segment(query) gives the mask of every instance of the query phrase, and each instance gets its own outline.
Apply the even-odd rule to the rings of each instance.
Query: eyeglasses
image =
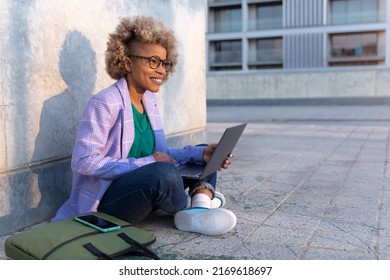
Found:
[[[157,69],[162,63],[163,68],[167,71],[169,71],[173,64],[171,60],[169,59],[162,60],[159,56],[153,56],[149,57],[134,55],[129,55],[129,57],[141,58],[147,60],[151,69]]]

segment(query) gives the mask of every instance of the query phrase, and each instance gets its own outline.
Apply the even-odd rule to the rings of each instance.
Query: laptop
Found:
[[[184,179],[194,179],[200,180],[213,173],[219,170],[222,166],[224,161],[231,152],[232,152],[247,124],[248,123],[244,123],[239,125],[227,128],[223,134],[216,148],[207,164],[203,165],[189,164],[181,165],[178,167],[178,171]]]

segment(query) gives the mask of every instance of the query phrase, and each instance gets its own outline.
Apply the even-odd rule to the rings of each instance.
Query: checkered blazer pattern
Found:
[[[92,97],[87,104],[79,126],[72,157],[71,164],[73,175],[73,183],[70,197],[60,208],[52,221],[55,221],[85,213],[96,211],[100,200],[111,183],[122,175],[142,166],[155,162],[153,155],[137,159],[133,158],[126,158],[134,140],[134,123],[131,102],[125,77],[115,83]],[[165,136],[155,94],[146,91],[142,100],[155,137],[155,151],[166,152],[181,165],[189,162],[196,163],[202,163],[204,147],[192,146],[171,149],[166,146]]]

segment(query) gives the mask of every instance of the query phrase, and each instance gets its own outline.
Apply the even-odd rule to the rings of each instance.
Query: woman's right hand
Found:
[[[169,162],[176,163],[176,161],[171,158],[167,153],[161,152],[155,152],[154,151],[153,156],[156,162]]]

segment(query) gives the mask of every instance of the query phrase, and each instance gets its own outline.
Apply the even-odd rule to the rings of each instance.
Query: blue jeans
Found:
[[[183,180],[176,168],[172,163],[162,162],[156,162],[151,164],[141,167],[124,175],[113,181],[104,195],[98,207],[98,211],[103,212],[127,221],[131,223],[136,223],[142,220],[154,210],[160,209],[170,214],[173,214],[187,207],[188,197],[184,189],[189,188],[189,193],[193,192],[199,184],[199,180]],[[204,181],[210,184],[215,188],[217,175],[214,173],[205,178]]]

